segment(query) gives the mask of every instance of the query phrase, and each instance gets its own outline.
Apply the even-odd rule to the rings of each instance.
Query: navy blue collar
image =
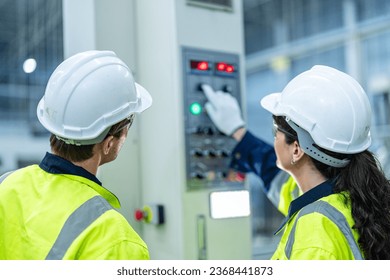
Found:
[[[86,178],[102,186],[102,184],[97,178],[97,177],[83,168],[75,165],[71,162],[67,160],[56,155],[50,153],[46,153],[45,157],[44,157],[39,166],[47,172],[54,174],[67,174],[79,176]]]
[[[279,232],[286,224],[290,219],[292,217],[300,210],[307,205],[312,203],[322,198],[330,195],[333,194],[334,181],[328,180],[311,189],[292,201],[289,207],[288,214],[282,224],[279,228],[275,233],[275,234]]]

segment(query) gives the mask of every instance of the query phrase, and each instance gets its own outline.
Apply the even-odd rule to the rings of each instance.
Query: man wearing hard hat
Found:
[[[147,246],[122,215],[114,209],[120,207],[117,197],[103,186],[96,176],[99,166],[115,160],[124,142],[135,115],[151,106],[152,98],[146,90],[135,82],[128,66],[111,51],[88,51],[74,55],[59,65],[49,79],[44,96],[39,103],[37,110],[38,119],[51,134],[50,141],[51,153],[47,153],[39,165],[32,165],[6,174],[1,177],[0,198],[0,259],[150,259]]]

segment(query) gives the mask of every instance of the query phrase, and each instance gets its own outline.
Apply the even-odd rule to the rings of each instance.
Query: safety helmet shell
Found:
[[[330,67],[321,65],[317,65],[310,69],[300,74],[290,81],[281,93],[275,93],[265,96],[261,101],[262,106],[276,116],[284,116],[309,133],[314,143],[323,148],[330,151],[347,154],[354,154],[365,150],[370,146],[371,142],[370,126],[371,124],[371,110],[369,100],[365,92],[356,80],[350,76],[340,71]]]
[[[111,51],[86,51],[75,55],[67,59],[57,67],[49,79],[45,92],[37,107],[37,115],[40,122],[46,129],[61,139],[70,139],[81,145],[97,143],[101,141],[111,126],[127,118],[132,114],[141,112],[150,107],[153,101],[148,91],[135,82],[130,68]]]

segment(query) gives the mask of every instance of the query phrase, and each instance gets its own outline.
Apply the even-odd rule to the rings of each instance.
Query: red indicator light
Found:
[[[201,71],[205,71],[209,70],[209,63],[206,61],[196,61],[192,60],[191,59],[190,64],[191,69],[195,69]]]
[[[225,63],[217,63],[217,66],[216,67],[218,71],[225,71],[227,66],[227,64]]]
[[[222,62],[220,62],[216,64],[216,70],[220,72],[233,73],[234,71],[234,67],[233,65]]]
[[[201,61],[203,62],[199,62],[197,66],[197,69],[200,70],[208,70],[208,62],[207,62]]]
[[[229,65],[227,66],[225,71],[229,73],[235,72],[234,71],[234,67],[231,65]]]

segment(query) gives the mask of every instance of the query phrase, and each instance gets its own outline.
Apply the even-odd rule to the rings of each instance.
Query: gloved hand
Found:
[[[209,101],[205,104],[205,108],[209,116],[219,130],[226,135],[230,136],[238,129],[246,125],[243,120],[241,116],[241,111],[237,100],[230,94],[225,92],[219,91],[215,92],[212,87],[206,84],[202,84],[201,88],[204,92],[208,100]]]

